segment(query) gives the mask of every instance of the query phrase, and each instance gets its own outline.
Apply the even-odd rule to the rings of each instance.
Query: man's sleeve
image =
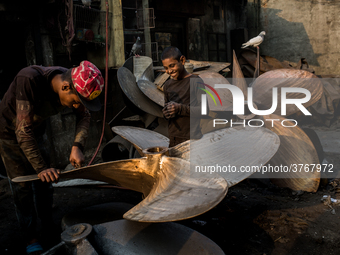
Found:
[[[33,102],[34,94],[32,90],[34,86],[34,82],[26,77],[17,77],[16,80],[17,85],[16,94],[16,125],[15,132],[19,146],[23,151],[26,157],[29,161],[34,169],[38,173],[48,168],[46,163],[43,158],[39,149],[37,141],[33,131],[33,127],[34,109]]]
[[[89,129],[91,116],[89,111],[83,106],[82,105],[77,109],[75,110],[77,117],[77,121],[75,137],[73,145],[79,147],[81,151],[83,151],[85,146],[86,140],[88,136],[88,131]]]

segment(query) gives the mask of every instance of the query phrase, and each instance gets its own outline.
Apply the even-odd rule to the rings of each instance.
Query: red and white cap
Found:
[[[73,84],[76,90],[81,101],[86,108],[92,111],[99,111],[101,107],[101,104],[98,97],[100,94],[104,86],[104,80],[100,71],[94,64],[88,61],[82,61],[78,67],[73,68],[71,73],[72,79]]]

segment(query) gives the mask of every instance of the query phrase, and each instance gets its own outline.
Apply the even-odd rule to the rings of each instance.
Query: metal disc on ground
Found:
[[[132,222],[125,220],[116,220],[118,221],[109,222],[93,226],[93,237],[96,244],[97,253],[109,255],[133,255],[137,254],[144,255],[175,255],[184,255],[193,254],[200,255],[207,254],[222,255],[224,253],[218,245],[208,238],[194,230],[177,223],[160,223],[156,224]]]
[[[158,89],[157,89],[156,85],[152,82],[147,80],[139,80],[137,84],[141,91],[151,100],[161,106],[164,107],[165,102],[164,101],[164,93]]]
[[[119,84],[125,95],[129,98],[132,103],[140,109],[150,114],[155,115],[153,116],[163,117],[163,115],[161,107],[152,101],[141,92],[136,83],[136,81],[135,77],[132,73],[131,71],[124,67],[120,67],[118,70],[117,76],[118,78]]]

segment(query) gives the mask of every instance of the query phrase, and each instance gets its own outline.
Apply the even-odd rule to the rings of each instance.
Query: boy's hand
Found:
[[[47,182],[58,182],[60,171],[60,170],[54,168],[50,168],[42,171],[38,174],[38,177],[42,180],[40,181]]]
[[[71,152],[69,160],[72,165],[76,168],[77,168],[81,167],[84,162],[85,159],[83,154],[81,150],[77,146],[73,146]]]
[[[170,118],[174,118],[176,116],[180,109],[180,104],[179,104],[175,102],[171,101],[167,103],[166,103],[162,111],[165,117],[169,119]]]

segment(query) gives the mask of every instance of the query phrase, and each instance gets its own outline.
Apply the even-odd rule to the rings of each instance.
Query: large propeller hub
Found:
[[[155,147],[150,147],[143,150],[144,156],[146,157],[146,161],[144,162],[145,166],[144,165],[145,169],[148,169],[148,171],[151,176],[155,176],[156,173],[160,170],[161,160],[162,156],[169,156],[169,152],[167,147],[157,146]]]

